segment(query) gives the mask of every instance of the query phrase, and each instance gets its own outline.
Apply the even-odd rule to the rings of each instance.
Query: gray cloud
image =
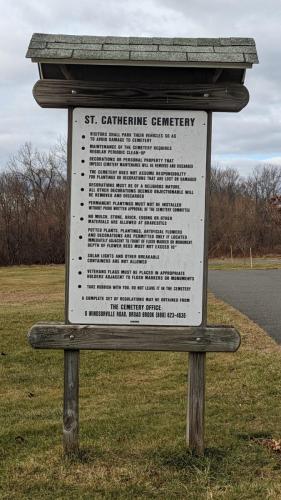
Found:
[[[260,65],[247,72],[246,85],[250,92],[251,97],[249,105],[240,114],[214,114],[213,155],[224,163],[231,161],[242,169],[260,159],[281,157],[281,117],[280,84],[281,77],[280,52],[280,33],[281,5],[280,0],[247,0],[243,2],[219,0],[198,0],[194,2],[187,0],[125,0],[100,2],[96,0],[86,0],[82,2],[61,0],[16,0],[12,3],[1,1],[1,11],[0,30],[2,38],[0,49],[2,76],[0,84],[1,95],[0,146],[0,166],[4,164],[10,154],[26,141],[32,141],[37,147],[45,149],[52,145],[58,135],[66,135],[66,110],[42,110],[35,103],[32,96],[32,88],[38,77],[37,66],[24,58],[32,32],[39,32],[100,35],[171,36],[253,36],[256,40],[260,61]]]

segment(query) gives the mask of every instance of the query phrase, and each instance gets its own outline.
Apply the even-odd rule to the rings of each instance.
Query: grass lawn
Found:
[[[249,269],[251,269],[251,262],[249,256],[244,258],[232,258],[234,259],[227,258],[215,259],[217,258],[209,259],[209,269],[222,270]],[[281,269],[281,256],[266,256],[264,257],[254,257],[252,262],[253,266],[252,269]]]
[[[63,320],[63,266],[33,267],[0,268],[1,296],[0,352],[1,372],[1,472],[0,499],[131,499],[148,498],[171,499],[263,499],[281,499],[281,453],[274,452],[262,443],[263,438],[281,439],[281,349],[259,328],[240,313],[211,296],[209,300],[209,321],[235,325],[242,334],[242,346],[236,354],[212,354],[207,357],[206,456],[199,458],[191,455],[185,445],[187,354],[169,353],[82,352],[80,386],[81,452],[78,458],[68,459],[63,458],[61,442],[62,421],[63,353],[56,351],[34,351],[26,342],[26,332],[31,325],[40,320]]]

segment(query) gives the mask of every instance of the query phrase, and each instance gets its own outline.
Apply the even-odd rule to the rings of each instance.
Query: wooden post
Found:
[[[231,260],[232,265],[233,263],[233,249],[231,244],[230,248]]]
[[[205,377],[206,353],[189,353],[188,386],[188,406],[186,440],[189,447],[192,451],[200,455],[204,454],[204,430],[205,408]],[[204,241],[203,296],[202,319],[202,326],[207,326],[207,296],[208,274],[208,231],[209,209],[209,194],[210,180],[211,158],[212,115],[212,113],[208,111],[207,146],[206,171],[205,211],[205,228]]]
[[[78,451],[79,447],[79,354],[80,350],[64,350],[64,388],[63,433],[63,445],[65,454],[69,455]],[[71,172],[72,138],[72,120],[73,110],[69,107],[68,114],[68,134],[67,157],[67,210],[66,233],[66,248],[65,281],[65,323],[68,324],[68,284],[69,278],[68,274],[69,264],[69,233],[70,223],[69,219],[70,215]]]
[[[250,249],[250,264],[251,270],[253,268],[253,264],[252,251],[251,246]]]
[[[79,350],[64,350],[64,401],[63,424],[63,437],[64,451],[67,456],[77,452],[79,449]]]
[[[205,371],[206,353],[190,353],[189,356],[188,383],[188,400],[189,398],[188,410],[187,444],[192,451],[199,455],[204,454],[204,427],[205,405]]]

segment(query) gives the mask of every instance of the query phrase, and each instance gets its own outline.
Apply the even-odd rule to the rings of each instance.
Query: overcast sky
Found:
[[[92,35],[193,37],[225,37],[232,36],[255,37],[260,63],[248,70],[245,83],[250,93],[250,103],[241,113],[215,113],[213,123],[213,162],[219,161],[226,165],[239,167],[240,173],[245,174],[260,161],[269,161],[281,165],[281,50],[281,0],[275,0],[166,0],[39,0],[15,0],[11,2],[0,0],[1,8],[0,30],[1,74],[0,168],[4,166],[10,154],[14,153],[24,142],[30,141],[39,149],[46,149],[53,144],[58,136],[66,134],[67,112],[62,110],[41,109],[32,98],[32,88],[38,77],[37,65],[24,57],[33,32]]]

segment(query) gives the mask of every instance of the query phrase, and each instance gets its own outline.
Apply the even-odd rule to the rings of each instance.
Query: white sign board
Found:
[[[71,323],[84,324],[174,325],[199,326],[202,320],[204,235],[207,125],[207,112],[189,111],[75,108],[73,117],[69,271],[69,305],[68,318]]]

